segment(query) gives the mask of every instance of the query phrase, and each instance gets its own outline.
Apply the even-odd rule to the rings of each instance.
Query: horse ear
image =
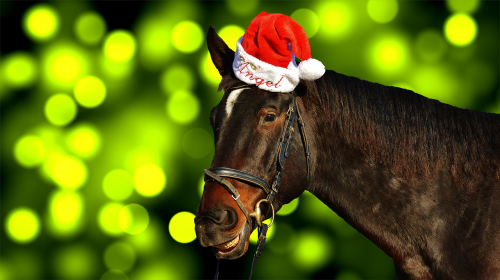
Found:
[[[235,52],[228,47],[221,37],[219,37],[214,28],[210,26],[208,31],[207,38],[207,45],[213,62],[215,66],[218,70],[221,76],[224,77],[229,74],[233,74],[232,65],[234,58]]]

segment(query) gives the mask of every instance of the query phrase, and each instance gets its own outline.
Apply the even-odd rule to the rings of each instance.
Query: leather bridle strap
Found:
[[[240,198],[240,195],[235,187],[228,181],[209,170],[205,169],[204,171],[206,175],[207,175],[220,184],[229,192],[246,217],[250,227],[251,227],[252,223],[252,221],[247,210],[239,198]],[[209,180],[205,179],[205,181],[210,181],[210,178]]]

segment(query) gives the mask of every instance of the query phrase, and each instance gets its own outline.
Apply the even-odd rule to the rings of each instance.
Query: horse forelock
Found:
[[[500,162],[500,115],[464,109],[460,109],[417,94],[409,90],[382,85],[347,76],[328,70],[322,78],[316,81],[314,91],[317,95],[321,109],[327,117],[332,129],[337,129],[348,145],[376,157],[381,163],[394,171],[396,175],[408,180],[436,175],[446,166],[450,167],[452,178],[456,185],[472,188],[476,179],[484,174],[495,176]]]

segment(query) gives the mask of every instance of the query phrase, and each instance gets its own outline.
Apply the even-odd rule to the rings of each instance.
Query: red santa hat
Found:
[[[311,51],[308,39],[304,30],[298,23],[286,15],[261,12],[252,21],[242,37],[237,41],[237,47],[233,64],[233,69],[237,78],[249,84],[254,84],[264,90],[284,93],[293,91],[301,79],[310,81],[320,78],[325,72],[325,67],[321,62],[315,59],[311,58]],[[295,60],[295,55],[302,60],[297,68]]]

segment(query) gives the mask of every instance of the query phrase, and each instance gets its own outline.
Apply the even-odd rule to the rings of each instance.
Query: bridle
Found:
[[[255,218],[258,228],[258,239],[250,273],[249,279],[251,279],[256,261],[260,256],[265,245],[266,235],[269,228],[274,223],[274,208],[272,204],[274,198],[280,186],[281,179],[285,166],[285,161],[289,154],[294,134],[294,125],[296,117],[299,126],[299,130],[302,137],[307,163],[308,182],[310,179],[310,153],[305,128],[305,123],[299,112],[296,102],[296,96],[293,90],[292,95],[293,99],[286,114],[285,125],[280,141],[276,166],[276,171],[271,186],[264,180],[251,174],[238,170],[224,167],[220,167],[205,169],[204,182],[215,181],[222,185],[232,196],[235,201],[244,214],[249,224],[250,231],[252,227],[252,218]],[[248,184],[252,186],[261,188],[267,195],[266,199],[262,199],[256,203],[254,212],[249,214],[240,199],[240,195],[235,187],[228,181],[223,178],[231,178]],[[262,222],[262,214],[260,208],[260,203],[267,203],[272,209],[272,219],[269,225]],[[250,86],[246,84],[227,89],[227,91]],[[220,259],[218,258],[217,270],[214,279],[218,279]]]

